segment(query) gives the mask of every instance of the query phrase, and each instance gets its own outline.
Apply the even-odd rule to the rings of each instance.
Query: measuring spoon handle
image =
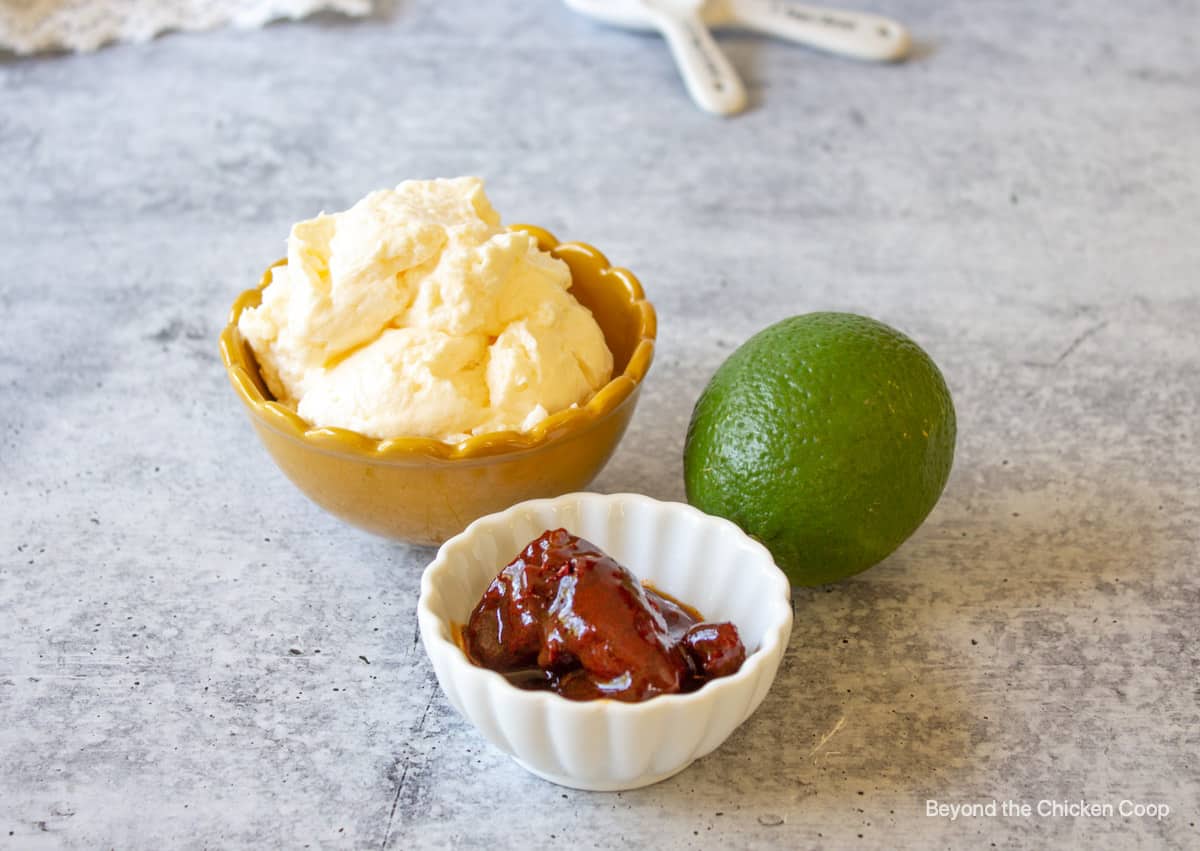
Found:
[[[746,102],[746,93],[741,79],[698,15],[690,13],[681,13],[662,3],[643,0],[643,8],[667,41],[690,95],[699,106],[709,112],[720,115],[732,115],[744,109]]]
[[[877,15],[809,6],[783,0],[725,0],[728,15],[732,23],[838,54],[869,61],[896,61],[904,58],[910,50],[911,40],[907,29],[893,20]]]

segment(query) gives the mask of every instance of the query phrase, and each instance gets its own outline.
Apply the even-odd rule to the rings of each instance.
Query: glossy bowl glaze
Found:
[[[791,586],[766,549],[732,523],[685,505],[629,494],[605,495],[582,493],[524,503],[480,519],[444,544],[423,574],[418,605],[419,632],[439,682],[451,704],[492,743],[538,777],[569,787],[606,791],[636,788],[666,779],[718,747],[759,706],[774,679],[791,633]],[[644,580],[715,621],[733,621],[749,654],[740,671],[687,694],[660,696],[637,704],[610,700],[572,701],[550,692],[518,690],[499,674],[472,664],[455,641],[456,628],[463,626],[491,580],[525,545],[546,530],[561,527],[592,542]]]
[[[454,444],[427,438],[374,439],[346,429],[314,427],[272,397],[261,378],[253,352],[236,327],[242,311],[258,304],[271,275],[265,273],[257,288],[243,292],[235,302],[219,342],[223,363],[260,439],[282,471],[314,502],[343,520],[371,532],[416,544],[438,544],[478,517],[527,499],[557,495],[584,487],[602,469],[621,438],[633,414],[641,384],[651,364],[656,334],[656,314],[633,273],[611,266],[601,252],[583,243],[561,243],[545,230],[527,225],[516,226],[536,237],[540,247],[567,263],[572,275],[571,293],[595,316],[614,358],[614,377],[584,405],[552,414],[528,432],[506,431],[483,434]]]

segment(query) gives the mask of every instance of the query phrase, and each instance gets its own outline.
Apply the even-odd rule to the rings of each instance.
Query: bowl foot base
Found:
[[[663,773],[642,775],[625,781],[586,780],[544,772],[531,766],[518,758],[512,757],[515,762],[531,774],[554,784],[579,790],[609,792],[630,790],[645,787],[665,780],[683,771],[691,765],[690,761],[679,767]]]

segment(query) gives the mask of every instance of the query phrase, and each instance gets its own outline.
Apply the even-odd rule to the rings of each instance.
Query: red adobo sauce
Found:
[[[733,623],[705,623],[686,608],[638,582],[630,572],[591,543],[560,529],[546,532],[531,543],[491,582],[462,632],[463,647],[472,663],[504,674],[515,685],[523,689],[550,690],[573,700],[604,698],[635,702],[666,694],[694,691],[709,680],[737,672],[745,658],[745,650]]]

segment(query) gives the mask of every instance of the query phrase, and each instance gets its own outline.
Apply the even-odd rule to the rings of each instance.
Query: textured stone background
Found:
[[[689,105],[660,40],[600,29],[555,3],[402,1],[359,23],[337,19],[165,39],[83,55],[0,60],[0,652],[0,844],[15,847],[585,847],[1196,847],[1200,839],[1200,653],[1197,649],[1200,374],[1200,6],[1192,2],[1010,4],[946,0],[881,0],[877,7],[908,22],[922,43],[917,59],[897,68],[860,65],[745,36],[722,39],[751,88],[752,111],[733,121],[712,120]],[[961,434],[956,468],[940,506],[913,539],[877,569],[838,586],[797,592],[795,629],[785,666],[761,710],[713,755],[660,786],[620,795],[576,793],[535,780],[490,747],[445,704],[415,636],[418,574],[432,552],[368,538],[320,512],[290,487],[257,444],[216,359],[227,303],[282,251],[288,224],[408,177],[483,174],[500,211],[594,243],[640,274],[661,315],[661,348],[633,428],[595,488],[681,498],[681,444],[690,406],[713,368],[745,337],[781,316],[816,309],[865,311],[910,332],[942,365],[958,404]],[[924,800],[1136,799],[1170,804],[1169,819],[931,819]]]

